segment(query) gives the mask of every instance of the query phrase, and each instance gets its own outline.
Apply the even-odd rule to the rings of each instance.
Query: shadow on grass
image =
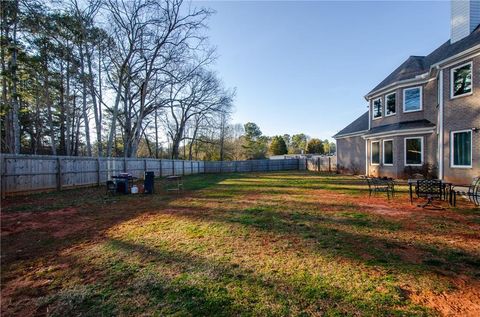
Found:
[[[130,313],[144,313],[155,312],[161,315],[220,316],[254,315],[285,316],[294,314],[363,315],[388,316],[409,314],[423,315],[427,312],[421,307],[412,305],[405,297],[400,289],[392,287],[382,296],[367,296],[363,293],[352,294],[350,290],[343,289],[320,276],[305,272],[292,276],[284,276],[280,274],[265,275],[235,263],[162,247],[151,247],[135,242],[116,239],[111,239],[105,242],[104,258],[107,262],[99,264],[92,263],[89,259],[79,258],[74,260],[79,267],[88,266],[92,269],[102,271],[106,277],[104,281],[97,281],[95,288],[82,300],[71,305],[65,305],[65,299],[60,296],[53,296],[47,303],[49,310],[62,315],[96,312],[108,307],[111,311],[104,311],[104,315],[112,315]],[[102,297],[106,289],[113,286],[115,290]],[[124,294],[135,295],[136,303]],[[139,297],[146,304],[138,308]],[[129,281],[126,286],[124,281]]]
[[[338,256],[363,262],[368,265],[379,266],[395,271],[412,275],[420,275],[432,273],[443,275],[455,275],[464,274],[474,278],[480,278],[480,255],[456,248],[452,248],[445,243],[441,244],[425,242],[409,239],[405,241],[394,237],[404,233],[408,234],[413,232],[409,229],[404,229],[400,223],[386,220],[382,218],[374,219],[368,217],[363,213],[355,212],[356,205],[345,205],[343,217],[326,214],[313,214],[308,212],[291,210],[280,210],[271,206],[254,206],[240,210],[216,208],[212,211],[191,207],[186,210],[171,211],[179,217],[189,217],[200,222],[229,223],[286,236],[296,236],[302,241],[315,241],[314,247],[311,251],[330,256],[334,259]],[[324,210],[334,209],[339,211],[339,204],[326,204]],[[384,232],[395,232],[394,236],[390,237],[380,236]],[[417,237],[421,236],[421,232],[414,231]],[[311,248],[311,244],[304,243],[307,248]],[[301,248],[303,244],[294,246]]]

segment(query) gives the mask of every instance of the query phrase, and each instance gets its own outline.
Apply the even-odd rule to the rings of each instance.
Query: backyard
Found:
[[[106,196],[104,188],[95,187],[13,197],[2,201],[1,225],[2,229],[2,316],[65,315],[172,315],[181,316],[226,315],[296,316],[315,315],[338,316],[447,315],[480,316],[480,211],[462,199],[455,207],[440,211],[426,210],[410,204],[406,186],[400,188],[394,199],[389,201],[384,194],[369,198],[367,186],[358,177],[296,172],[194,175],[185,178],[185,191],[180,194],[166,194],[158,183],[156,195]]]

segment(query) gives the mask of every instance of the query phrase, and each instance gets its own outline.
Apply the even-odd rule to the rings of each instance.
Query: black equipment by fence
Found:
[[[153,194],[154,192],[154,179],[155,175],[153,171],[147,171],[146,173],[145,171],[144,184],[144,193],[147,194]]]

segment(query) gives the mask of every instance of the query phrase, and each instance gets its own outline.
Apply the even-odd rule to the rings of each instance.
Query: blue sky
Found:
[[[450,27],[450,1],[308,1],[304,2],[242,1],[209,1],[198,3],[214,9],[217,13],[209,20],[209,34],[211,43],[216,46],[219,57],[215,68],[228,86],[237,88],[237,97],[235,103],[234,123],[256,122],[266,135],[305,133],[313,137],[328,138],[366,111],[367,104],[363,96],[399,65],[410,55],[425,55],[449,39]]]

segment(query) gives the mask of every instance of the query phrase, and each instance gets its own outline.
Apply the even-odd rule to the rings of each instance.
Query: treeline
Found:
[[[250,122],[244,125],[244,132],[237,139],[233,139],[232,144],[237,145],[232,148],[237,148],[240,155],[239,159],[262,159],[272,155],[299,154],[315,154],[326,155],[335,153],[335,143],[324,140],[323,141],[317,138],[311,138],[303,133],[292,135],[286,134],[279,136],[270,137],[263,135],[258,125]]]
[[[177,158],[197,154],[204,148],[215,148],[221,158],[226,131],[232,129],[228,123],[235,94],[234,89],[227,89],[213,69],[215,51],[208,41],[206,34],[207,21],[212,12],[191,2],[185,3],[181,0],[69,0],[52,2],[33,0],[1,0],[1,151],[11,153],[51,154],[56,155],[140,156]]]

